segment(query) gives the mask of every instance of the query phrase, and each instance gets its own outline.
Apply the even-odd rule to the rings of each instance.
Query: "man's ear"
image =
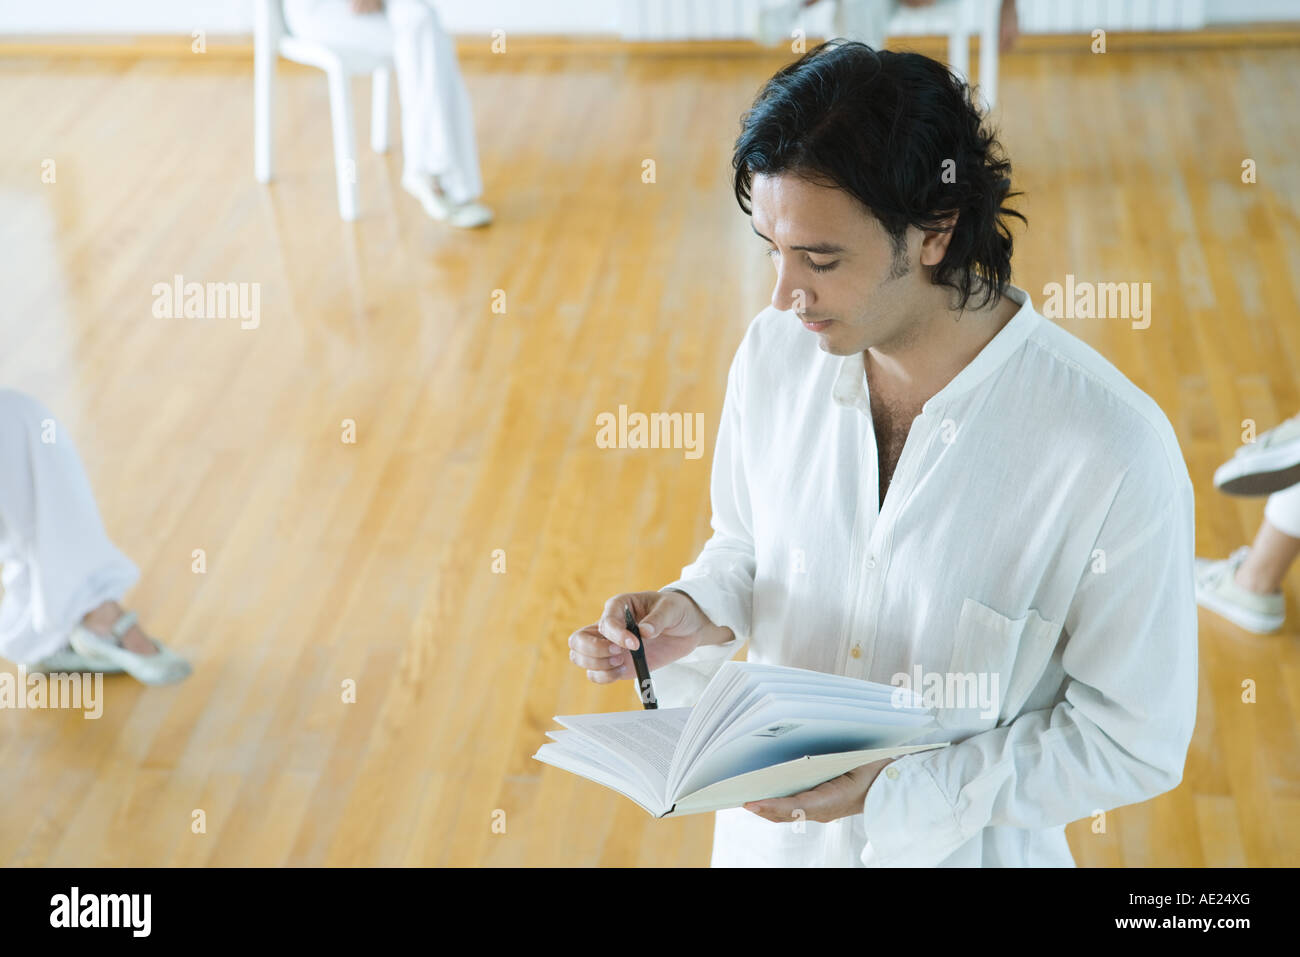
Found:
[[[920,251],[920,264],[926,266],[938,265],[944,258],[951,236],[959,215],[957,211],[953,211],[950,216],[942,221],[944,231],[936,230],[927,230],[923,232],[923,239]]]

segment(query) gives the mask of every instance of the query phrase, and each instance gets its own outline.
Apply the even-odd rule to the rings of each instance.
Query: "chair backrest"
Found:
[[[283,13],[282,0],[255,0],[254,19],[255,57],[281,57],[325,70],[339,69],[348,74],[360,74],[391,66],[391,56],[353,48],[332,48],[321,43],[296,36],[289,31]]]

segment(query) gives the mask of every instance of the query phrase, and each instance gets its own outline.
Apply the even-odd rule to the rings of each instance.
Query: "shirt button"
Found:
[[[860,658],[861,654],[860,646],[856,645],[851,649],[851,654],[853,658]]]
[[[891,766],[885,769],[886,777],[892,780],[896,780],[899,776],[898,770]]]
[[[866,567],[869,569],[874,569],[876,562],[874,557],[870,557],[866,563]]]

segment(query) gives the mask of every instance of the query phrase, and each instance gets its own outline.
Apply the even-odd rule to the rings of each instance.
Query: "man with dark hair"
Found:
[[[573,659],[598,683],[632,677],[622,605],[634,608],[661,707],[691,705],[720,664],[748,642],[749,659],[907,686],[935,708],[939,729],[910,743],[953,742],[947,746],[868,765],[797,795],[717,812],[713,865],[1074,865],[1064,833],[1067,823],[1166,792],[1180,782],[1196,713],[1197,655],[1192,486],[1173,430],[1160,408],[1096,351],[1038,314],[1026,292],[1011,284],[1010,167],[960,81],[930,58],[832,41],[776,73],[747,112],[733,158],[736,194],[777,268],[772,304],[750,324],[731,366],[712,466],[713,535],[679,580],[661,589],[610,598],[600,621],[569,636]]]

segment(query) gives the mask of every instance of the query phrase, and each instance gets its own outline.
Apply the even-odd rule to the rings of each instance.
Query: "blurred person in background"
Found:
[[[1247,630],[1262,634],[1278,631],[1285,621],[1285,601],[1281,583],[1300,550],[1300,467],[1300,415],[1296,415],[1240,447],[1232,458],[1215,471],[1214,485],[1225,493],[1242,496],[1268,496],[1263,519],[1251,546],[1239,546],[1227,559],[1196,559],[1197,603]]]
[[[285,22],[291,34],[336,48],[352,48],[392,56],[399,91],[403,144],[403,189],[418,199],[431,217],[461,227],[478,227],[492,222],[492,210],[476,201],[482,191],[473,118],[468,94],[459,71],[454,43],[444,30],[430,0],[284,0]]]

